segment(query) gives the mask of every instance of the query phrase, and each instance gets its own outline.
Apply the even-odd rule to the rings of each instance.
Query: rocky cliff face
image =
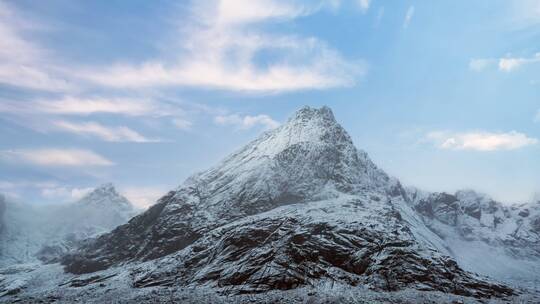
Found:
[[[63,262],[68,273],[87,273],[125,264],[136,287],[206,285],[231,293],[247,293],[338,283],[352,286],[363,285],[373,289],[390,291],[411,288],[482,297],[502,297],[515,293],[511,288],[490,282],[464,270],[448,255],[441,237],[425,224],[425,218],[436,218],[448,225],[457,225],[461,211],[454,197],[443,195],[428,196],[429,201],[423,203],[372,163],[365,152],[356,149],[347,133],[336,121],[329,108],[314,109],[305,107],[282,126],[263,135],[209,170],[192,176],[182,186],[163,197],[149,210],[109,233],[88,241],[75,252],[64,257]],[[473,207],[469,212],[476,215]]]
[[[442,239],[442,247],[448,250],[448,254],[454,257],[462,267],[468,270],[483,274],[500,280],[509,281],[521,286],[534,286],[539,277],[540,267],[538,263],[540,256],[540,235],[537,224],[540,220],[540,204],[536,203],[505,205],[492,199],[487,196],[470,190],[459,191],[454,194],[442,193],[426,193],[412,189],[408,193],[412,207],[422,216],[423,221],[427,227]]]
[[[523,257],[540,257],[540,234],[536,225],[540,217],[540,204],[532,203],[507,206],[484,195],[480,194],[470,190],[465,191],[459,191],[454,194],[440,193],[434,193],[415,199],[412,194],[414,207],[424,218],[429,227],[443,237],[450,232],[454,232],[466,241],[481,241],[494,246],[501,246],[506,248],[510,254]]]

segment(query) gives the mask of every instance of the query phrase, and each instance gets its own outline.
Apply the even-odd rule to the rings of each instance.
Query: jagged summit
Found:
[[[338,124],[331,109],[326,106],[324,106],[318,109],[307,106],[304,106],[297,111],[288,119],[287,124],[295,123],[299,123],[311,121],[316,121],[320,123],[333,124],[339,125]]]
[[[123,196],[119,194],[112,183],[106,183],[97,187],[75,203],[78,205],[88,206],[90,205],[103,207],[104,208],[113,206],[117,208],[128,210],[133,210],[133,205]]]
[[[268,197],[274,197],[279,193],[288,192],[287,196],[303,197],[315,195],[319,191],[336,190],[342,192],[357,191],[361,189],[385,186],[389,179],[387,175],[376,167],[365,152],[357,150],[348,134],[335,119],[329,107],[320,108],[302,107],[286,123],[275,129],[264,134],[224,160],[214,168],[191,177],[179,189],[180,191],[187,186],[197,187],[197,184],[205,184],[203,191],[208,191],[205,197],[211,196],[214,186],[222,192],[231,192],[227,194],[235,197],[239,194],[234,187],[225,187],[225,185],[237,185],[246,184],[257,192],[266,192]],[[246,201],[245,192],[241,200]]]

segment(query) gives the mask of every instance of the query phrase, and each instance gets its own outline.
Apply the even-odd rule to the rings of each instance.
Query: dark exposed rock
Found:
[[[70,280],[67,282],[60,285],[60,286],[64,286],[67,285],[71,287],[81,287],[86,286],[90,284],[100,283],[105,281],[110,278],[111,278],[117,275],[116,274],[113,274],[104,276],[98,275],[96,275],[85,278],[77,278]]]
[[[418,212],[425,216],[431,218],[435,218],[439,220],[444,223],[455,226],[457,223],[457,219],[461,211],[457,198],[453,195],[445,193],[436,193],[429,196],[428,198],[420,200],[420,201],[415,207]]]
[[[521,210],[518,214],[519,216],[523,217],[527,217],[531,214],[530,213],[529,209],[525,209]]]
[[[290,289],[302,286],[316,285],[320,280],[352,285],[363,285],[375,290],[392,291],[410,288],[438,291],[476,297],[502,297],[514,294],[513,290],[502,285],[486,282],[464,271],[451,259],[420,247],[407,230],[403,228],[401,219],[388,218],[388,226],[371,229],[361,224],[364,220],[359,212],[359,221],[335,223],[331,213],[329,222],[314,221],[300,213],[294,213],[294,216],[276,214],[247,221],[228,227],[221,228],[196,242],[188,251],[176,254],[174,260],[179,264],[171,267],[170,262],[159,263],[156,271],[143,275],[135,281],[134,286],[139,287],[164,285],[213,284],[225,293],[255,293],[278,289]],[[391,228],[396,234],[388,234],[386,228]],[[320,211],[310,208],[313,214]]]

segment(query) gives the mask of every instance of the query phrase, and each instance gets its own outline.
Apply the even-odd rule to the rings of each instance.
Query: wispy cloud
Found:
[[[531,57],[515,57],[509,56],[498,58],[477,58],[471,59],[469,63],[469,67],[471,70],[479,72],[495,65],[499,71],[506,72],[511,72],[516,70],[526,65],[537,63],[540,63],[540,52]]]
[[[357,78],[366,72],[365,63],[346,61],[338,52],[314,37],[302,37],[271,33],[260,29],[259,24],[274,22],[282,22],[313,13],[321,5],[311,6],[294,4],[279,0],[266,0],[262,1],[221,1],[209,3],[196,3],[192,9],[192,16],[184,17],[180,33],[182,40],[177,52],[183,54],[175,61],[152,60],[133,65],[119,64],[103,69],[88,69],[82,72],[80,76],[101,85],[122,88],[136,88],[158,86],[188,86],[214,88],[237,91],[268,92],[278,92],[309,89],[322,89],[353,85]],[[276,59],[261,65],[256,62],[255,57],[262,52],[273,54]]]
[[[409,28],[408,27],[414,15],[415,11],[415,7],[413,6],[409,6],[409,8],[407,9],[403,24],[404,29],[405,28]]]
[[[29,31],[32,27],[27,20],[19,16],[18,12],[4,2],[0,2],[0,83],[20,87],[51,91],[64,91],[73,89],[74,85],[64,79],[61,75],[60,69],[51,64],[50,52],[37,45],[28,39],[23,38],[23,32]]]
[[[523,66],[523,65],[540,62],[540,53],[536,53],[533,57],[528,58],[512,57],[499,58],[498,67],[500,71],[509,72],[515,70]]]
[[[359,4],[360,10],[364,13],[366,13],[369,9],[371,2],[371,0],[357,0],[358,6]]]
[[[241,116],[237,114],[233,114],[229,115],[221,115],[214,118],[215,123],[219,125],[230,125],[235,126],[241,129],[249,129],[255,126],[260,125],[268,129],[272,129],[278,127],[279,123],[271,118],[270,116],[264,114],[260,115],[252,116],[248,115],[244,116]]]
[[[80,135],[94,136],[106,141],[113,142],[136,142],[140,143],[151,142],[156,142],[160,140],[150,139],[127,127],[123,126],[115,127],[105,126],[96,122],[72,122],[61,120],[53,122],[53,124],[58,130]]]
[[[94,189],[89,187],[83,188],[78,187],[56,186],[54,187],[46,187],[41,190],[41,194],[44,198],[49,199],[55,199],[63,201],[74,201],[80,199],[93,190]]]
[[[69,96],[58,99],[41,99],[29,101],[13,101],[5,100],[0,103],[0,112],[27,114],[32,113],[56,114],[65,115],[87,115],[99,113],[104,113],[133,116],[148,115],[154,115],[158,116],[166,114],[165,110],[158,107],[155,103],[145,100],[126,98],[118,98],[114,97],[106,98],[99,97],[93,98],[84,98]]]
[[[525,134],[514,131],[505,133],[477,132],[456,133],[448,132],[431,132],[427,134],[427,139],[435,143],[440,149],[461,150],[489,151],[504,150],[514,150],[539,143],[538,139],[529,137]]]
[[[88,150],[76,149],[20,149],[18,150],[8,150],[0,151],[0,158],[10,162],[21,162],[41,166],[110,166],[115,164],[113,162],[100,155]]]

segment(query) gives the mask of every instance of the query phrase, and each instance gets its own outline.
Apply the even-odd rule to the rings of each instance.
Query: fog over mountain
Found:
[[[540,201],[507,206],[469,189],[452,193],[431,193],[405,186],[376,166],[365,152],[356,148],[348,134],[336,120],[330,108],[303,107],[281,126],[266,132],[210,169],[193,175],[178,187],[166,194],[147,210],[106,234],[89,228],[88,238],[42,259],[48,264],[10,265],[0,271],[0,300],[31,302],[37,299],[65,302],[80,300],[99,303],[113,301],[147,303],[170,301],[193,302],[268,302],[297,303],[324,301],[352,303],[417,303],[419,299],[441,303],[480,303],[537,302],[540,267]],[[110,227],[132,214],[132,208],[109,184],[95,190],[62,214],[67,221],[60,227]],[[80,218],[77,210],[88,208]]]
[[[14,264],[29,263],[41,261],[46,262],[54,262],[64,253],[84,239],[107,232],[119,225],[125,223],[138,212],[128,200],[119,194],[111,184],[105,184],[96,188],[77,202],[70,203],[39,205],[29,204],[7,200],[4,196],[0,196],[0,266],[9,266]]]

